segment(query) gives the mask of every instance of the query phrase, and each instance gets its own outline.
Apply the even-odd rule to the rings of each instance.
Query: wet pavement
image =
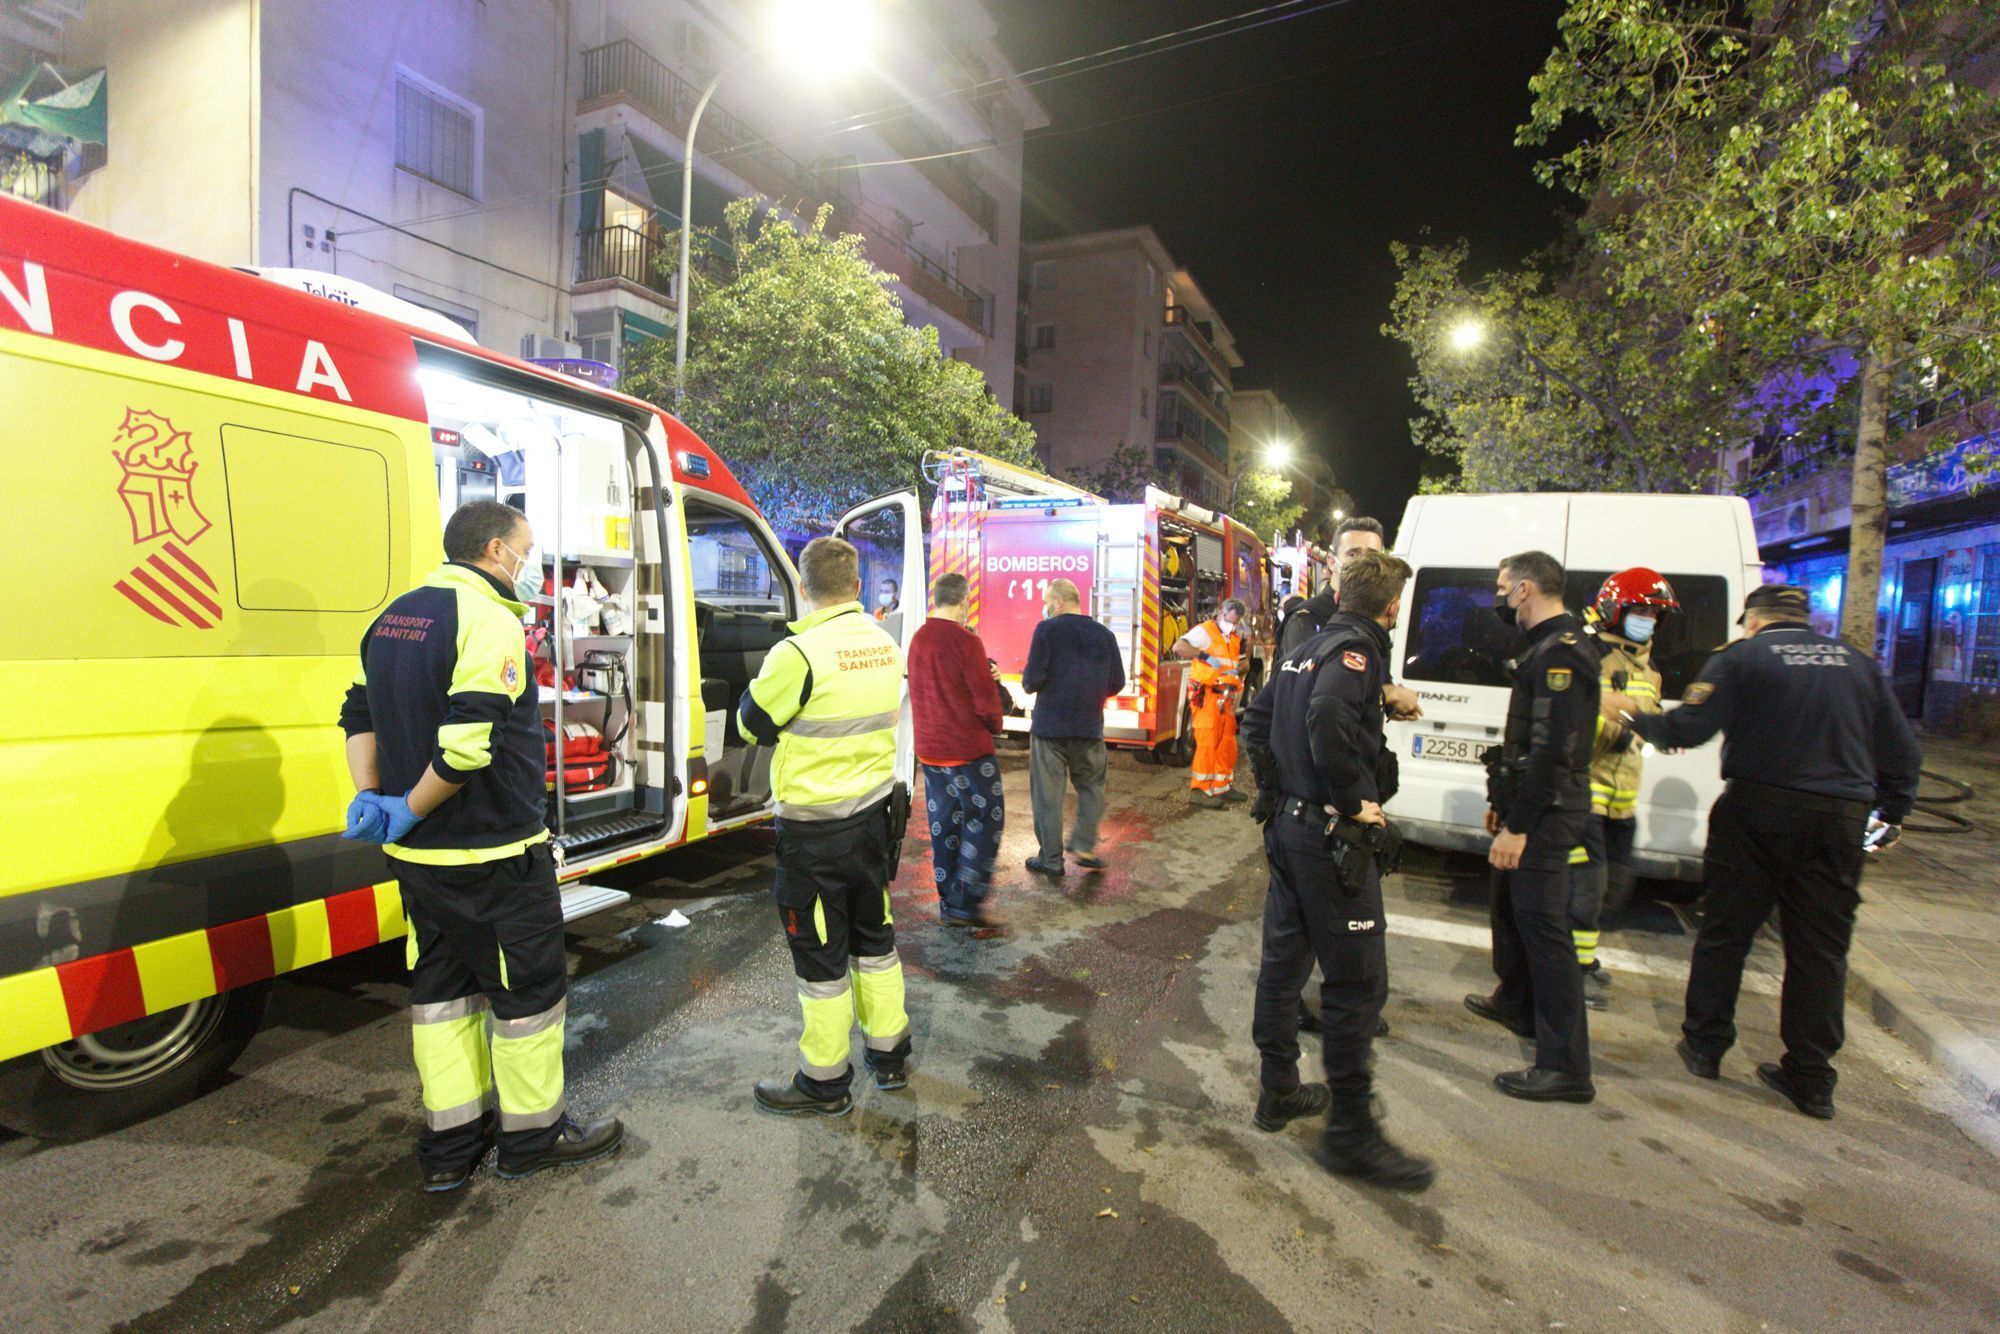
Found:
[[[1756,1084],[1754,1061],[1775,1058],[1775,950],[1760,945],[1743,1005],[1744,1041],[1715,1085],[1690,1080],[1671,1051],[1688,943],[1677,915],[1655,906],[1609,937],[1613,1008],[1591,1019],[1600,1094],[1594,1106],[1523,1106],[1492,1090],[1491,1074],[1526,1063],[1517,1040],[1462,1010],[1460,995],[1489,986],[1478,868],[1420,853],[1390,888],[1393,1036],[1379,1047],[1380,1084],[1393,1135],[1439,1162],[1440,1183],[1423,1196],[1392,1195],[1329,1178],[1310,1161],[1307,1125],[1269,1136],[1250,1127],[1257,1064],[1247,1038],[1263,885],[1256,831],[1240,811],[1189,810],[1178,775],[1114,758],[1105,873],[1048,884],[1020,870],[1029,844],[1024,756],[1006,760],[1011,821],[997,902],[1016,930],[983,940],[936,925],[925,841],[911,839],[894,895],[917,1051],[907,1091],[857,1089],[855,1113],[838,1121],[775,1119],[752,1112],[752,1081],[791,1068],[798,1019],[787,959],[768,899],[770,836],[755,831],[624,870],[634,903],[576,925],[569,1037],[572,1101],[625,1116],[631,1138],[616,1160],[510,1184],[485,1173],[452,1197],[419,1194],[409,1145],[420,1117],[396,954],[379,950],[286,979],[234,1082],[174,1112],[83,1144],[0,1141],[0,1324],[8,1328],[319,1328],[1028,1329],[1970,1329],[2000,1327],[2000,1144],[1992,1119],[1900,1042],[1852,1011],[1836,1121],[1808,1121]]]

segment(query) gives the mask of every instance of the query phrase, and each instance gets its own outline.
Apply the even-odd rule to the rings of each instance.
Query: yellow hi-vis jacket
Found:
[[[1591,762],[1592,812],[1618,821],[1635,818],[1643,765],[1643,741],[1625,725],[1600,719]],[[1638,712],[1660,713],[1661,675],[1650,667],[1650,646],[1635,644],[1600,630],[1599,641],[1602,652],[1600,678],[1604,689],[1612,689],[1614,675],[1624,673],[1624,692],[1631,697]]]
[[[897,723],[901,705],[904,664],[900,648],[856,600],[818,611],[790,624],[795,636],[774,646],[739,706],[739,723],[747,734],[776,748],[772,770],[773,793],[779,818],[802,821],[838,819],[853,815],[889,797],[894,785]]]

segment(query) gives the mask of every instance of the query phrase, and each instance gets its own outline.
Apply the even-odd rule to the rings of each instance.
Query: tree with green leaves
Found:
[[[1141,500],[1148,485],[1160,485],[1151,450],[1146,445],[1129,443],[1121,440],[1111,453],[1093,467],[1069,469],[1069,481],[1113,502],[1129,503]]]
[[[1992,87],[2000,14],[1991,3],[1939,0],[1570,0],[1558,47],[1532,81],[1533,109],[1519,141],[1536,146],[1570,134],[1575,142],[1544,165],[1545,176],[1587,199],[1586,232],[1618,299],[1681,313],[1680,372],[1698,384],[1712,375],[1718,353],[1732,370],[1731,388],[1746,399],[1777,383],[1808,384],[1814,372],[1853,358],[1853,523],[1842,614],[1843,637],[1872,651],[1884,535],[1891,423],[1900,407],[1953,387],[1971,403],[1990,397],[2000,379],[2000,235],[2000,103]]]
[[[1305,514],[1305,505],[1291,499],[1294,485],[1282,473],[1264,468],[1251,468],[1239,475],[1229,512],[1229,516],[1268,542],[1277,533],[1291,533]]]
[[[959,446],[1038,469],[1030,426],[997,405],[975,367],[942,356],[935,329],[908,326],[888,275],[868,263],[859,236],[827,233],[828,209],[802,228],[749,199],[739,199],[726,208],[727,249],[708,272],[696,273],[681,420],[718,448],[774,526],[802,531],[828,528],[847,509],[872,495],[920,484],[924,454]],[[638,351],[623,385],[631,393],[664,404],[676,401],[672,342],[660,339]]]
[[[1422,414],[1410,423],[1414,442],[1452,465],[1448,482],[1430,489],[1688,491],[1715,473],[1724,399],[1672,363],[1679,330],[1665,327],[1651,311],[1635,303],[1616,303],[1599,275],[1573,251],[1553,253],[1474,281],[1465,275],[1468,247],[1461,241],[1445,246],[1391,246],[1400,274],[1384,333],[1406,345],[1417,367],[1410,386]]]

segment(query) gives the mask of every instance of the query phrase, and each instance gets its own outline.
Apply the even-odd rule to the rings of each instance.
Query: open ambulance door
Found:
[[[904,651],[927,616],[927,573],[919,499],[915,491],[902,491],[871,499],[843,515],[833,532],[858,548],[862,603]],[[898,863],[914,787],[916,763],[911,705],[906,678],[899,712],[895,769],[896,789],[892,814],[892,870]]]

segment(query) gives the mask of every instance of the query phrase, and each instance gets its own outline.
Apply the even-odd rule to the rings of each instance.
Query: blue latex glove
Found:
[[[387,821],[387,831],[384,842],[397,843],[410,833],[423,818],[411,811],[406,797],[379,796],[376,800]]]
[[[389,826],[387,813],[382,809],[380,792],[372,790],[357,793],[347,809],[344,839],[379,844],[385,840]]]

